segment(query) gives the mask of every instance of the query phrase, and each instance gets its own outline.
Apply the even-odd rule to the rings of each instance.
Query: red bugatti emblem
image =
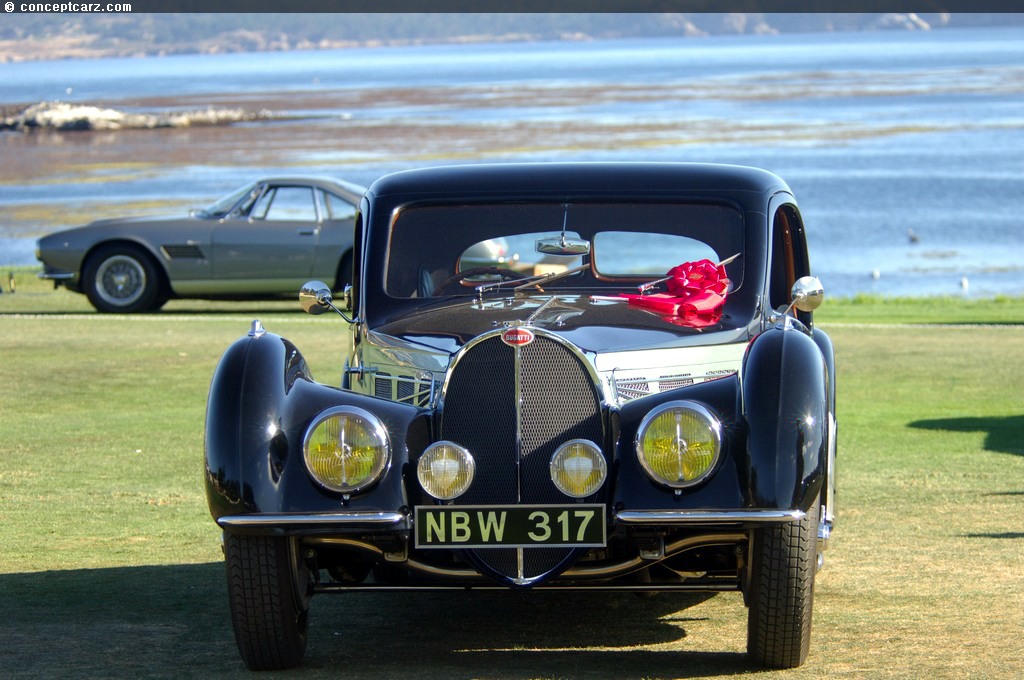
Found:
[[[521,347],[530,343],[534,340],[535,336],[533,332],[526,328],[518,327],[506,329],[501,335],[501,338],[504,343],[513,347]]]

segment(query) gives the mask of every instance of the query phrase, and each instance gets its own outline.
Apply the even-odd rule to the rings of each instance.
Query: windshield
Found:
[[[210,205],[198,211],[198,215],[204,217],[220,217],[225,215],[241,201],[243,197],[249,196],[257,187],[258,183],[250,183],[238,189],[230,194]]]
[[[742,257],[733,257],[743,253],[743,217],[739,209],[721,204],[560,202],[414,206],[401,209],[393,222],[385,276],[387,295],[398,298],[422,298],[505,293],[529,283],[536,277],[551,276],[549,288],[561,291],[609,293],[635,291],[639,285],[665,276],[670,269],[682,263],[707,259],[716,264],[728,260],[727,269],[733,291],[742,284]],[[564,255],[538,251],[538,240],[556,241],[563,238],[588,242],[587,252]],[[539,281],[548,287],[548,278]]]

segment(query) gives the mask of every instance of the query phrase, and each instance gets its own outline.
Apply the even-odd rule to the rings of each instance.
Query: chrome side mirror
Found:
[[[812,312],[820,306],[824,299],[824,290],[819,278],[812,276],[805,276],[797,280],[792,287],[791,292],[792,305],[798,310],[804,312]]]
[[[312,315],[319,315],[330,309],[333,305],[333,296],[329,287],[323,281],[310,281],[303,285],[299,293],[299,298],[302,308],[308,313]]]
[[[818,308],[824,299],[824,292],[823,287],[819,279],[813,276],[806,276],[796,280],[791,289],[791,302],[787,305],[781,306],[769,315],[767,321],[771,324],[777,324],[781,322],[788,324],[795,322],[795,318],[788,315],[794,308],[801,312],[812,312]]]
[[[319,315],[329,310],[333,310],[349,323],[356,323],[335,306],[331,289],[325,282],[313,280],[308,282],[301,287],[299,294],[299,301],[304,311],[312,315]],[[344,299],[349,305],[351,300],[351,286],[345,285]]]

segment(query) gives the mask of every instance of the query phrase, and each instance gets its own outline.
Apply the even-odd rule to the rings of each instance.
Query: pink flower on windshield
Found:
[[[632,304],[662,315],[667,320],[686,326],[699,328],[716,324],[720,319],[730,282],[726,274],[725,267],[705,259],[695,262],[686,262],[672,268],[667,274],[668,294],[622,295]]]
[[[676,296],[687,298],[709,294],[725,296],[729,284],[724,265],[716,265],[709,260],[705,259],[695,262],[687,262],[674,267],[666,274],[669,278],[667,285],[669,292]]]

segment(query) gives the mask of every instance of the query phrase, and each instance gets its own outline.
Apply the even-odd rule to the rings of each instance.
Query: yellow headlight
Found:
[[[423,489],[433,497],[442,500],[451,500],[463,494],[471,485],[475,475],[475,460],[466,449],[452,442],[443,441],[431,444],[420,458],[417,465],[417,477]]]
[[[378,419],[368,412],[352,407],[337,407],[321,413],[307,431],[304,442],[304,458],[308,471],[318,483],[331,490],[343,493],[355,492],[376,481],[383,473],[390,461],[390,447],[386,431]]]
[[[695,402],[677,401],[664,404],[647,415],[641,424],[637,437],[636,446],[639,460],[644,469],[654,480],[675,488],[681,488],[699,483],[711,473],[719,457],[721,446],[721,429],[719,421],[707,408]]]
[[[557,488],[565,494],[574,498],[584,498],[591,495],[599,489],[604,482],[607,474],[607,464],[598,446],[590,441],[580,439],[568,442],[559,447],[553,455],[550,464],[551,479]]]

